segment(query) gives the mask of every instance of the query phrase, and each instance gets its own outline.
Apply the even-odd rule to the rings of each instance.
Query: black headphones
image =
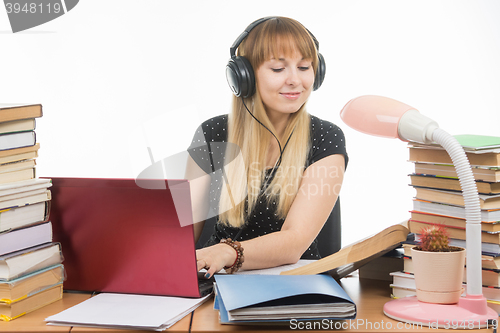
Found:
[[[261,23],[277,17],[265,17],[255,21],[249,25],[241,35],[234,42],[230,49],[230,55],[231,57],[226,67],[226,79],[232,91],[236,97],[249,98],[255,93],[255,77],[253,69],[248,59],[242,56],[236,56],[236,50],[243,40],[247,37],[251,30]],[[318,51],[318,67],[315,76],[313,90],[317,90],[321,85],[325,77],[326,69],[324,58]],[[306,29],[312,38],[315,44],[317,50],[319,50],[319,43],[312,33]]]

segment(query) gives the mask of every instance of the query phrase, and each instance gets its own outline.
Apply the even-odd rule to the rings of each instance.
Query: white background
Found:
[[[345,132],[350,160],[341,196],[344,246],[407,218],[413,195],[407,175],[414,168],[408,161],[406,144],[400,141],[371,137],[351,130],[340,120],[339,111],[351,98],[367,94],[383,95],[409,104],[435,120],[449,133],[500,135],[500,0],[472,0],[365,1],[357,0],[317,1],[252,1],[82,0],[75,8],[62,17],[24,32],[12,34],[5,10],[0,9],[0,103],[42,103],[45,115],[37,121],[37,138],[41,145],[37,168],[39,176],[134,177],[151,162],[146,146],[152,147],[154,160],[158,160],[187,148],[195,127],[206,118],[228,112],[231,98],[224,71],[229,55],[229,47],[246,26],[257,18],[272,15],[289,16],[302,22],[318,38],[327,66],[326,81],[311,97],[307,108],[310,113],[338,124]]]

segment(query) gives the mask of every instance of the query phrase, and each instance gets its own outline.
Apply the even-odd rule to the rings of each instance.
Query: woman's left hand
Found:
[[[197,263],[197,267],[198,271],[204,268],[207,269],[207,273],[205,275],[206,278],[210,278],[215,273],[220,271],[226,266],[231,266],[235,261],[237,257],[236,251],[231,247],[224,244],[217,244],[209,247],[196,250]]]

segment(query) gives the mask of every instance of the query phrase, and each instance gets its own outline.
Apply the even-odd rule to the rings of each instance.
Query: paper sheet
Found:
[[[157,296],[105,293],[101,293],[77,305],[45,319],[48,325],[81,326],[115,328],[135,328],[160,331],[168,328],[188,314],[204,302],[210,295],[200,298],[189,298]]]

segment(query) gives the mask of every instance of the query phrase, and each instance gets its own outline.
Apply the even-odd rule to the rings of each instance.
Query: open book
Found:
[[[402,242],[406,241],[409,231],[405,222],[391,226],[376,234],[345,247],[331,255],[301,267],[286,271],[281,272],[282,275],[298,275],[317,274],[327,272],[337,280],[356,270],[373,259],[377,258],[399,246]]]

